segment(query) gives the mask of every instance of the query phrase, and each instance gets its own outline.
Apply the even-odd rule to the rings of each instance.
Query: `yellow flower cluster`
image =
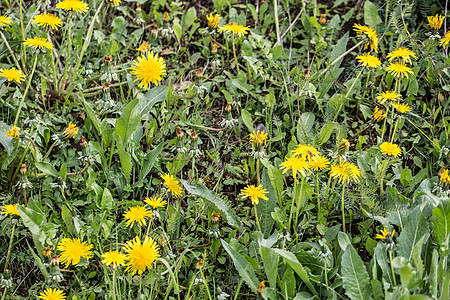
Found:
[[[377,52],[378,50],[378,44],[379,40],[375,30],[372,28],[368,26],[358,24],[354,24],[354,29],[358,36],[367,40],[367,44],[365,45],[364,49],[367,49],[370,45],[370,50],[373,51]]]
[[[264,195],[268,192],[262,187],[262,185],[257,186],[253,185],[248,185],[248,186],[241,190],[241,194],[240,195],[245,198],[249,197],[251,200],[253,205],[255,205],[259,203],[259,199],[268,200],[268,198]]]
[[[316,148],[309,144],[305,145],[299,144],[291,153],[291,157],[286,157],[285,161],[279,166],[284,169],[283,174],[287,172],[288,170],[292,170],[293,174],[293,178],[296,179],[297,173],[300,173],[304,178],[312,169],[315,171],[319,171],[323,170],[328,169],[330,163],[328,159],[322,155]]]
[[[401,151],[400,147],[396,144],[388,142],[385,142],[381,144],[380,147],[381,152],[385,155],[392,156],[396,157],[401,156]]]
[[[443,168],[439,171],[440,182],[445,185],[450,185],[450,181],[449,170],[444,168]]]

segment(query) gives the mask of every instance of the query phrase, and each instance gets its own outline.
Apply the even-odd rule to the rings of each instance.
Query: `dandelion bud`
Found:
[[[265,286],[265,281],[263,281],[258,285],[257,292],[259,294],[260,294],[265,290],[266,284]]]
[[[138,13],[142,12],[141,11],[141,4],[137,4],[136,11]]]
[[[50,262],[52,265],[58,265],[60,262],[59,255],[53,255]]]
[[[163,22],[168,22],[169,20],[169,16],[168,12],[164,12],[163,18]]]
[[[183,133],[182,129],[178,126],[176,130],[177,130],[177,138],[180,139],[182,138],[184,134]]]
[[[232,103],[231,102],[227,102],[226,106],[225,107],[225,112],[229,113],[230,111],[231,113],[231,105]]]
[[[327,21],[327,14],[322,14],[319,19],[319,23],[322,25],[324,25]]]
[[[198,79],[201,79],[203,76],[203,68],[201,67],[197,70],[196,74],[196,78]]]
[[[212,217],[211,219],[212,223],[216,223],[218,222],[220,218],[220,214],[218,213],[214,213],[213,212]]]
[[[47,258],[49,258],[51,255],[51,247],[44,247],[42,251],[43,256]]]
[[[80,136],[80,146],[84,148],[87,147],[87,142],[83,136]]]
[[[211,48],[211,54],[213,55],[217,55],[218,52],[217,45],[216,43],[212,43]]]
[[[196,269],[199,270],[203,268],[203,259],[199,259],[196,264]]]
[[[151,32],[151,34],[155,37],[157,37],[158,33],[158,26],[155,24],[152,29]]]
[[[444,95],[441,93],[440,94],[439,92],[438,97],[439,102],[443,102],[445,99]]]
[[[305,79],[310,77],[310,69],[308,68],[306,68],[303,73],[303,76]]]
[[[102,88],[104,93],[109,92],[111,83],[109,82],[105,82]]]
[[[197,141],[198,137],[194,129],[193,131],[192,129],[191,134],[191,139],[193,142]]]
[[[105,58],[105,62],[110,63],[112,62],[112,56],[110,55],[106,55]]]
[[[27,172],[27,163],[25,162],[21,164],[20,170],[20,174],[23,175]]]

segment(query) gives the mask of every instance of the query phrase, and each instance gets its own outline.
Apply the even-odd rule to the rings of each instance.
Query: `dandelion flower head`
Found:
[[[81,13],[83,14],[87,12],[89,8],[87,4],[79,0],[64,0],[56,4],[56,8],[61,9],[68,11],[73,11],[77,13]]]
[[[409,74],[414,75],[413,70],[412,72],[411,68],[407,67],[404,62],[395,62],[388,66],[386,69],[389,73],[390,74],[395,77],[399,77],[404,78],[404,77],[408,78],[409,76]]]
[[[291,152],[295,155],[298,155],[306,159],[308,159],[314,156],[320,155],[320,153],[316,148],[309,144],[303,145],[304,144],[300,144],[296,146],[296,148]]]
[[[402,95],[394,91],[384,91],[386,92],[379,93],[377,97],[375,98],[377,99],[379,103],[383,104],[387,101],[399,101],[397,100],[401,99]]]
[[[399,103],[394,103],[392,104],[395,109],[400,113],[404,114],[404,113],[412,111],[410,106],[408,104],[404,103],[403,103],[397,102]]]
[[[436,16],[429,16],[427,17],[428,21],[428,24],[431,28],[432,29],[436,31],[440,29],[442,25],[445,18],[445,17],[438,14],[434,15]]]
[[[20,131],[19,127],[15,126],[14,126],[8,130],[5,136],[6,137],[18,138],[20,135]]]
[[[107,266],[112,265],[114,269],[118,267],[119,266],[125,266],[126,256],[124,253],[117,251],[109,251],[102,254],[102,256],[103,260],[101,262]]]
[[[394,229],[391,234],[388,230],[382,229],[381,232],[381,234],[376,234],[376,238],[379,239],[386,239],[388,237],[393,237],[395,233],[395,229]]]
[[[247,34],[247,33],[250,29],[250,27],[249,26],[245,27],[234,22],[232,24],[228,24],[221,27],[220,27],[219,31],[223,31],[227,33],[231,33],[233,36],[234,37],[241,37]]]
[[[151,51],[151,46],[147,41],[143,41],[141,45],[137,48],[136,49],[136,50],[141,52],[142,53],[147,53],[150,49]]]
[[[112,6],[115,7],[119,5],[122,1],[120,0],[110,0]]]
[[[375,108],[374,115],[373,117],[376,122],[382,121],[382,120],[386,118],[387,114],[388,113],[383,114],[383,112],[377,105]]]
[[[439,173],[440,173],[439,178],[440,176],[440,182],[445,185],[450,185],[450,181],[449,170],[444,168],[442,168]]]
[[[385,142],[381,144],[380,147],[381,152],[385,155],[392,156],[396,157],[401,156],[401,151],[400,147],[396,144],[388,142]]]
[[[12,21],[10,17],[5,15],[1,15],[3,16],[0,16],[0,30],[4,29],[2,28],[7,28],[11,26],[12,25]]]
[[[296,179],[297,173],[298,171],[304,178],[310,170],[311,166],[310,161],[309,161],[304,157],[300,155],[294,155],[289,158],[286,158],[284,162],[280,164],[280,168],[284,168],[283,174],[287,172],[288,170],[292,169],[293,174],[293,178]],[[317,156],[312,156],[315,157]]]
[[[150,217],[154,214],[152,212],[143,206],[134,206],[136,207],[132,207],[127,211],[123,214],[124,218],[127,219],[126,225],[128,228],[128,226],[132,227],[133,226],[135,222],[142,226],[142,225],[146,225],[146,218]]]
[[[240,196],[244,197],[245,198],[249,197],[254,205],[259,203],[259,199],[268,200],[268,198],[264,195],[268,192],[262,187],[262,185],[257,186],[253,185],[248,185],[248,186],[241,190],[241,192]]]
[[[450,41],[450,30],[446,33],[445,37],[440,40],[439,45],[443,47],[445,50],[445,48]]]
[[[363,66],[369,68],[376,68],[380,66],[381,65],[381,61],[376,57],[368,53],[364,53],[366,54],[359,55],[356,57]]]
[[[403,62],[407,63],[411,63],[411,58],[417,59],[415,52],[405,47],[401,47],[391,52],[385,57],[388,59],[389,63],[390,62],[395,59],[399,58],[403,59]]]
[[[2,214],[6,216],[10,215],[13,216],[20,216],[20,214],[17,208],[19,204],[10,204],[2,207]]]
[[[18,83],[19,83],[24,80],[25,76],[21,71],[16,69],[13,66],[12,68],[3,70],[0,69],[0,76],[5,78],[9,81],[15,81]]]
[[[169,191],[177,198],[181,197],[183,193],[180,183],[180,181],[175,177],[174,176],[167,173],[162,175],[161,176],[161,177],[164,181],[164,183]]]
[[[211,14],[209,15],[207,15],[208,25],[211,29],[214,29],[218,27],[220,20],[222,17],[218,14],[215,15]]]
[[[311,168],[315,171],[324,170],[324,169],[328,169],[330,164],[329,160],[326,157],[318,155],[320,156],[315,156],[310,159],[309,164]]]
[[[151,82],[157,87],[162,78],[162,76],[166,75],[166,66],[163,58],[152,52],[146,56],[142,56],[138,57],[138,60],[133,61],[133,65],[131,67],[131,74],[138,77],[133,81],[141,81],[138,86],[147,89]]]
[[[67,238],[63,238],[58,245],[58,250],[61,251],[60,261],[65,264],[66,268],[71,264],[76,265],[80,262],[81,257],[88,259],[94,255],[91,250],[94,246],[86,243],[88,242],[83,242],[78,238],[71,239]]]
[[[159,249],[156,243],[151,237],[146,236],[142,244],[139,237],[137,237],[133,240],[127,242],[124,248],[126,253],[128,262],[125,271],[131,272],[133,276],[136,272],[140,275],[147,269],[151,269],[153,264],[159,256]]]
[[[337,178],[340,183],[344,183],[344,184],[351,181],[355,182],[359,182],[359,177],[361,176],[361,172],[360,170],[357,166],[350,162],[344,162],[340,161],[338,165],[332,165],[330,169],[330,176],[333,178]]]
[[[33,23],[46,28],[49,27],[56,29],[59,27],[61,27],[62,23],[61,19],[53,14],[49,13],[42,13],[40,14],[35,16],[32,22]]]
[[[144,202],[145,202],[151,206],[154,209],[161,207],[165,207],[167,205],[167,201],[166,201],[161,198],[146,197],[144,200]]]
[[[71,122],[70,122],[67,128],[64,130],[63,135],[67,138],[74,138],[77,134],[79,130],[79,129],[76,124],[74,124]]]
[[[39,298],[45,300],[65,300],[66,298],[63,291],[55,288],[56,289],[49,288],[42,292],[40,293]]]
[[[358,36],[362,36],[366,38],[367,38],[368,41],[364,48],[365,49],[366,49],[370,46],[371,51],[373,51],[377,52],[378,50],[378,37],[375,30],[372,28],[368,26],[358,24],[354,24],[354,29]]]
[[[25,42],[24,43],[25,46],[30,46],[34,48],[35,49],[44,49],[42,48],[50,49],[50,50],[54,48],[52,43],[50,42],[45,38],[37,37],[33,37],[35,38],[27,38]]]
[[[267,139],[267,133],[263,131],[258,131],[260,130],[250,133],[250,142],[256,146],[259,147],[265,143]]]

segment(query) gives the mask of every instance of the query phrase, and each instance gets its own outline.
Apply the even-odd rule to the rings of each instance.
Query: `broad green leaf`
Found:
[[[321,130],[317,141],[317,146],[320,146],[329,140],[330,137],[334,130],[339,128],[339,126],[338,124],[334,122],[331,122],[324,125]]]
[[[61,211],[61,215],[64,222],[66,226],[69,233],[72,234],[74,233],[73,228],[72,215],[70,209],[65,205],[63,205]]]
[[[405,257],[407,260],[411,260],[412,258],[414,247],[416,247],[419,241],[424,235],[429,233],[428,223],[426,219],[423,215],[421,209],[420,211],[420,206],[418,206],[410,212],[403,230],[398,238],[397,242],[398,255]]]
[[[124,145],[121,139],[117,134],[118,133],[114,133],[114,137],[116,141],[119,158],[121,165],[123,171],[127,182],[131,181],[130,180],[131,173],[132,167],[131,155],[127,152],[126,153]]]
[[[284,250],[278,249],[273,249],[276,253],[285,259],[289,265],[306,285],[310,290],[312,292],[317,296],[317,292],[312,284],[310,280],[307,272],[303,266],[298,260],[296,256],[292,253]]]
[[[307,143],[308,141],[307,136],[310,132],[313,127],[315,119],[315,115],[311,112],[307,112],[303,113],[298,121],[297,130],[297,138],[300,143]]]
[[[251,264],[246,260],[244,256],[235,251],[224,239],[220,239],[223,246],[232,259],[235,267],[244,281],[250,288],[253,292],[257,293],[257,288],[259,284],[258,278],[256,277],[255,272]]]
[[[97,131],[98,133],[102,134],[100,127],[100,121],[97,116],[97,115],[93,110],[89,103],[86,101],[82,92],[79,93],[81,101],[81,102],[84,108],[84,109],[92,123],[94,127]]]
[[[407,287],[414,275],[413,274],[414,269],[411,264],[406,258],[399,256],[398,256],[393,259],[392,264],[394,268],[399,270],[401,282],[402,286]]]
[[[14,147],[12,143],[12,138],[10,137],[6,137],[7,131],[13,126],[10,126],[0,121],[0,142],[3,146],[9,155],[11,154],[14,149]]]
[[[340,247],[344,252],[349,244],[350,246],[351,244],[351,243],[350,239],[348,235],[342,232],[339,232],[338,235],[338,242]]]
[[[25,226],[30,230],[33,235],[39,235],[41,231],[41,226],[45,221],[45,216],[41,213],[39,212],[26,207],[23,207],[19,205],[17,208],[23,221]]]
[[[439,202],[438,206],[434,207],[433,212],[433,217],[432,222],[433,226],[433,230],[436,236],[439,246],[439,251],[444,255],[448,255],[449,248],[450,228],[450,199],[446,199]],[[441,248],[446,250],[442,252]]]
[[[185,31],[195,22],[196,18],[196,11],[195,7],[190,7],[186,13],[184,14],[183,15],[182,24],[182,28],[183,32]]]
[[[268,237],[271,233],[275,222],[271,215],[274,209],[277,205],[277,198],[273,187],[270,180],[266,168],[262,175],[262,185],[266,190],[268,192],[267,196],[268,200],[260,200],[256,206],[261,222],[261,230],[265,237]]]
[[[242,109],[241,112],[241,116],[244,123],[249,131],[252,132],[255,130],[253,126],[251,114],[245,109]]]
[[[163,148],[163,143],[160,143],[159,145],[145,155],[143,163],[139,173],[139,180],[142,181],[149,173],[152,169]]]
[[[341,266],[343,285],[347,295],[353,300],[363,300],[370,299],[372,295],[370,282],[369,277],[364,264],[362,260],[352,245],[347,245],[346,249],[342,257]]]
[[[106,210],[110,210],[113,209],[113,197],[111,193],[108,188],[105,187],[102,194],[101,204],[101,208]]]
[[[438,279],[439,259],[439,254],[437,250],[433,249],[432,257],[430,267],[430,271],[428,276],[429,280],[428,279],[429,288],[429,292],[434,299],[437,299],[438,289]]]
[[[140,96],[139,101],[136,105],[136,108],[137,114],[141,116],[142,117],[150,111],[154,105],[163,101],[166,99],[166,95],[168,87],[169,86],[158,86],[151,89],[145,94],[141,97]]]
[[[45,162],[37,162],[36,165],[37,168],[41,171],[47,175],[50,175],[56,178],[60,177],[59,176],[59,172],[54,168],[52,164]]]
[[[392,285],[393,283],[392,274],[391,270],[389,266],[389,261],[388,261],[386,245],[382,242],[378,242],[378,245],[375,247],[374,252],[374,257],[376,262],[380,267],[382,271],[382,275],[385,281],[390,282]]]
[[[207,201],[212,208],[218,211],[221,215],[228,223],[230,225],[234,227],[239,227],[241,223],[239,219],[234,212],[225,201],[217,196],[213,191],[209,190],[205,185],[195,184],[191,185],[185,180],[180,179],[181,182],[188,192],[192,194],[200,197]]]
[[[349,33],[347,32],[336,44],[333,48],[333,51],[331,52],[330,59],[329,58],[330,63],[334,63],[332,69],[337,69],[341,63],[343,59],[343,57],[339,57],[346,52],[347,45],[349,38]],[[339,60],[336,59],[340,58],[339,59]]]
[[[271,249],[263,246],[260,247],[260,248],[264,269],[269,282],[270,287],[276,287],[277,285],[278,267],[278,262],[276,253]]]
[[[297,284],[294,272],[291,268],[288,268],[284,273],[281,278],[280,283],[281,295],[285,295],[286,299],[290,299],[294,297],[296,293],[297,289]]]
[[[121,139],[123,146],[127,146],[127,142],[133,133],[137,128],[140,122],[140,116],[135,108],[139,101],[140,100],[136,99],[128,104],[123,111],[121,117],[116,121],[115,131],[117,135]]]
[[[365,1],[364,8],[364,23],[373,28],[374,28],[383,21],[381,19],[378,15],[378,10],[376,6],[371,2],[369,1]]]

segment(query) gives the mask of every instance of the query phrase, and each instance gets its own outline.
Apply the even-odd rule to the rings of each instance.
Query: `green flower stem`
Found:
[[[389,135],[391,143],[392,141],[392,137],[393,127],[392,127],[394,123],[394,107],[392,106],[392,102],[391,104],[392,108],[391,117],[391,125],[389,131]]]
[[[353,82],[351,86],[347,92],[345,96],[345,98],[347,98],[355,85],[362,73],[364,69],[362,67],[356,78]],[[340,105],[334,117],[333,121],[337,121],[336,120],[345,102],[343,101]]]
[[[262,234],[261,225],[260,227],[259,217],[258,217],[256,204],[252,204],[254,205],[255,212],[255,216],[258,229]]]
[[[398,125],[399,119],[396,119],[394,126],[394,127],[391,138],[390,137],[390,141],[392,144],[395,140],[395,137],[397,129],[398,129]]]
[[[14,126],[16,126],[18,121],[23,104],[28,92],[36,66],[38,57],[38,55],[35,55],[35,59],[33,65],[32,70],[29,76],[26,88],[23,95],[18,108],[15,119],[14,124]]]
[[[22,40],[26,41],[25,36],[25,34],[23,22],[23,0],[21,0],[19,1],[19,5],[20,23],[22,36]],[[22,54],[23,52],[22,58],[22,62],[24,67],[24,71],[25,71],[26,65],[26,55],[25,46],[22,42],[21,47],[22,45]]]
[[[210,291],[207,283],[206,278],[204,275],[203,270],[204,269],[200,268],[200,272],[202,276],[203,282],[207,291],[209,300],[212,300],[211,292]],[[255,208],[256,210],[256,207]]]
[[[301,198],[303,194],[304,183],[304,179],[302,176],[300,191],[296,198],[296,214],[295,223],[295,227],[297,227],[298,223],[298,219],[301,205],[303,208],[303,203],[301,203]]]
[[[260,178],[260,172],[259,168],[260,166],[259,159],[257,159],[256,162],[256,169],[257,183],[258,187],[261,183]]]
[[[379,176],[378,178],[380,186],[380,194],[381,198],[383,198],[384,192],[383,182],[386,171],[389,164],[389,161],[387,160],[383,160],[380,167],[379,172]]]
[[[390,263],[391,271],[392,273],[394,286],[397,286],[396,281],[395,274],[392,261],[392,250],[389,250],[389,255]]]
[[[318,213],[318,220],[319,218],[320,208],[320,204],[321,200],[320,202],[319,191],[319,176],[317,172],[316,175],[316,191],[317,197],[318,211],[317,209]]]
[[[384,135],[386,133],[386,129],[387,117],[385,117],[384,120],[382,127],[381,137],[381,141],[383,141]]]
[[[9,44],[6,39],[2,32],[0,31],[1,36],[7,48],[8,49],[13,60],[16,65],[17,69],[18,68],[21,72],[22,70],[19,63],[18,62],[12,50],[9,45]]]
[[[3,273],[7,273],[6,272],[8,268],[9,259],[11,254],[13,242],[14,237],[15,229],[16,224],[14,223],[12,227],[11,235],[10,238],[10,242],[8,248],[7,255],[5,261],[4,270],[3,268]]]
[[[345,222],[345,206],[344,202],[345,188],[346,186],[344,182],[342,192],[341,204],[342,214],[343,232],[346,233]]]
[[[327,290],[328,293],[329,288],[328,281],[327,270],[327,266],[326,257],[324,257],[324,268],[325,282]]]
[[[235,39],[233,35],[233,43],[232,41],[233,50],[234,58],[236,66],[237,71],[239,72],[239,67],[237,58],[236,54],[235,43]]]
[[[44,156],[42,160],[42,161],[46,161],[45,160],[49,155],[52,150],[56,144],[57,142],[55,141],[50,147],[49,149]]]
[[[61,89],[65,88],[64,87],[67,75],[69,64],[71,45],[71,36],[72,18],[72,13],[69,13],[69,20],[68,24],[69,24],[67,31],[68,35],[67,33],[68,40],[67,47],[66,61],[65,64],[64,71],[61,83]],[[96,22],[91,22],[94,23]]]
[[[292,219],[294,209],[294,205],[296,197],[296,191],[297,183],[297,179],[294,179],[293,195],[291,203],[291,207],[289,217],[288,228],[288,232],[290,232]]]

